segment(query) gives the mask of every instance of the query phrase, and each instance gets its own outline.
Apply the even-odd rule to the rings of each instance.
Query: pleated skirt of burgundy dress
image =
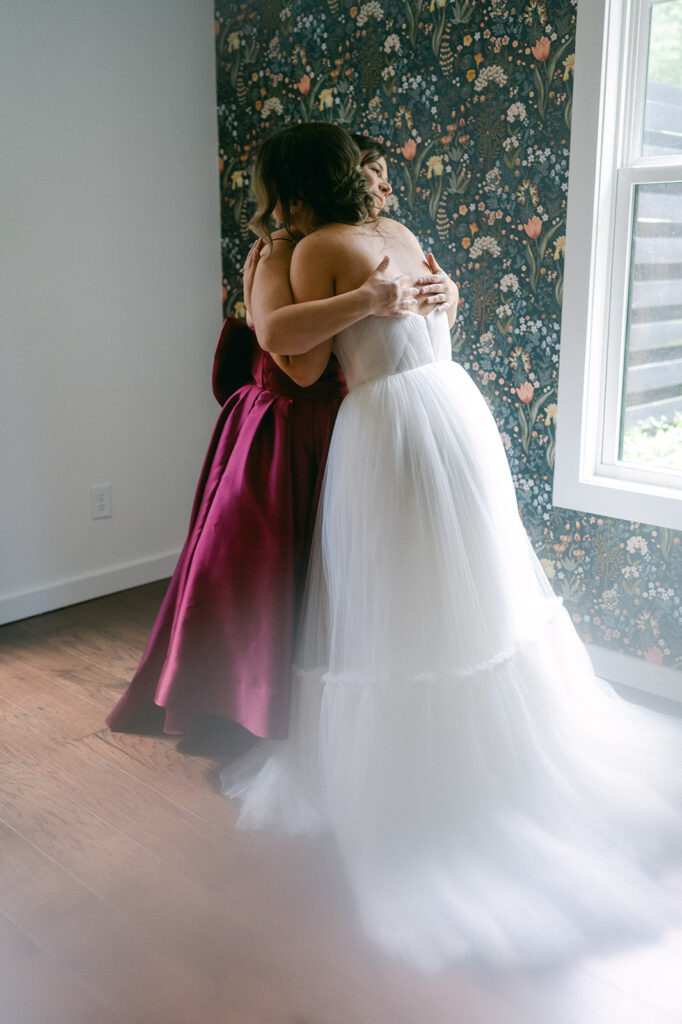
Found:
[[[163,731],[173,734],[196,732],[207,715],[233,720],[258,737],[285,738],[288,730],[291,667],[298,615],[321,484],[334,422],[346,389],[340,368],[333,356],[323,376],[307,389],[297,386],[256,343],[255,336],[242,322],[230,319],[223,326],[214,364],[214,393],[222,405],[197,488],[187,538],[135,677],[106,720],[112,731],[131,731],[156,708],[165,709]]]

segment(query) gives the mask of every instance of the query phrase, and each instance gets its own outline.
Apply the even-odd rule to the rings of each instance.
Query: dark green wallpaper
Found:
[[[239,271],[248,248],[248,165],[255,143],[276,128],[299,120],[324,119],[379,137],[388,149],[393,194],[388,213],[408,224],[460,284],[461,302],[452,349],[486,397],[497,419],[515,482],[523,520],[556,592],[563,597],[584,639],[658,663],[682,667],[681,576],[680,536],[669,530],[572,512],[552,506],[552,487],[576,9],[570,0],[531,0],[527,4],[496,0],[377,0],[353,4],[339,0],[217,0],[216,17],[225,313],[242,311]]]

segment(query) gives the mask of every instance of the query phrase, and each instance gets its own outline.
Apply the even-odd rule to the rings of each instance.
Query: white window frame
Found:
[[[629,282],[634,189],[637,184],[670,181],[682,176],[682,157],[639,158],[648,53],[648,29],[651,7],[663,0],[584,0],[578,7],[560,355],[557,436],[553,500],[559,507],[682,530],[682,474],[618,464],[617,457]]]

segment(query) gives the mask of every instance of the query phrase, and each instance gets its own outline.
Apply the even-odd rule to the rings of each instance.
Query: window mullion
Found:
[[[581,472],[591,476],[598,474],[602,463],[612,461],[619,441],[614,436],[620,402],[618,382],[613,380],[622,364],[624,345],[624,311],[614,318],[613,309],[620,309],[627,286],[627,268],[622,264],[614,271],[613,255],[620,250],[624,253],[623,263],[627,264],[627,236],[624,231],[627,209],[624,205],[618,168],[623,156],[630,145],[631,119],[628,114],[632,91],[629,73],[624,88],[622,74],[624,66],[629,68],[628,51],[638,32],[642,5],[647,6],[647,0],[637,0],[630,6],[606,1],[606,18],[611,30],[606,33],[602,87],[597,195],[593,233],[593,260],[591,274],[591,294],[581,453]],[[605,399],[607,394],[616,395],[616,408]],[[614,328],[614,320],[620,325],[620,334]],[[612,387],[603,387],[608,376]]]
[[[617,171],[616,196],[612,248],[609,259],[611,270],[609,293],[605,375],[602,379],[603,393],[601,431],[602,442],[597,472],[617,463],[618,456],[623,389],[623,382],[631,261],[635,174],[628,168]]]
[[[651,10],[651,0],[631,0],[628,13],[621,28],[619,61],[608,70],[620,82],[618,137],[611,169],[613,177],[615,200],[612,208],[613,226],[607,259],[610,270],[606,346],[602,401],[600,405],[600,449],[597,456],[598,471],[617,464],[618,458],[623,394],[632,248],[635,184],[642,180],[634,171],[633,165],[640,160],[642,149]]]
[[[631,14],[627,31],[622,38],[621,71],[625,78],[622,96],[623,102],[621,106],[621,137],[619,149],[619,166],[628,166],[640,158],[642,150],[643,131],[652,0],[633,0]]]

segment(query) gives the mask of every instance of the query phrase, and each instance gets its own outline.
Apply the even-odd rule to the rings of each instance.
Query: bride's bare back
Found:
[[[385,274],[390,277],[405,275],[412,281],[431,272],[425,256],[415,236],[403,225],[391,219],[381,217],[358,226],[339,224],[326,225],[301,239],[294,250],[290,271],[292,291],[297,302],[323,298],[355,289],[372,273],[384,256],[389,255],[390,262]],[[434,306],[424,299],[412,308],[417,312],[426,315]]]

